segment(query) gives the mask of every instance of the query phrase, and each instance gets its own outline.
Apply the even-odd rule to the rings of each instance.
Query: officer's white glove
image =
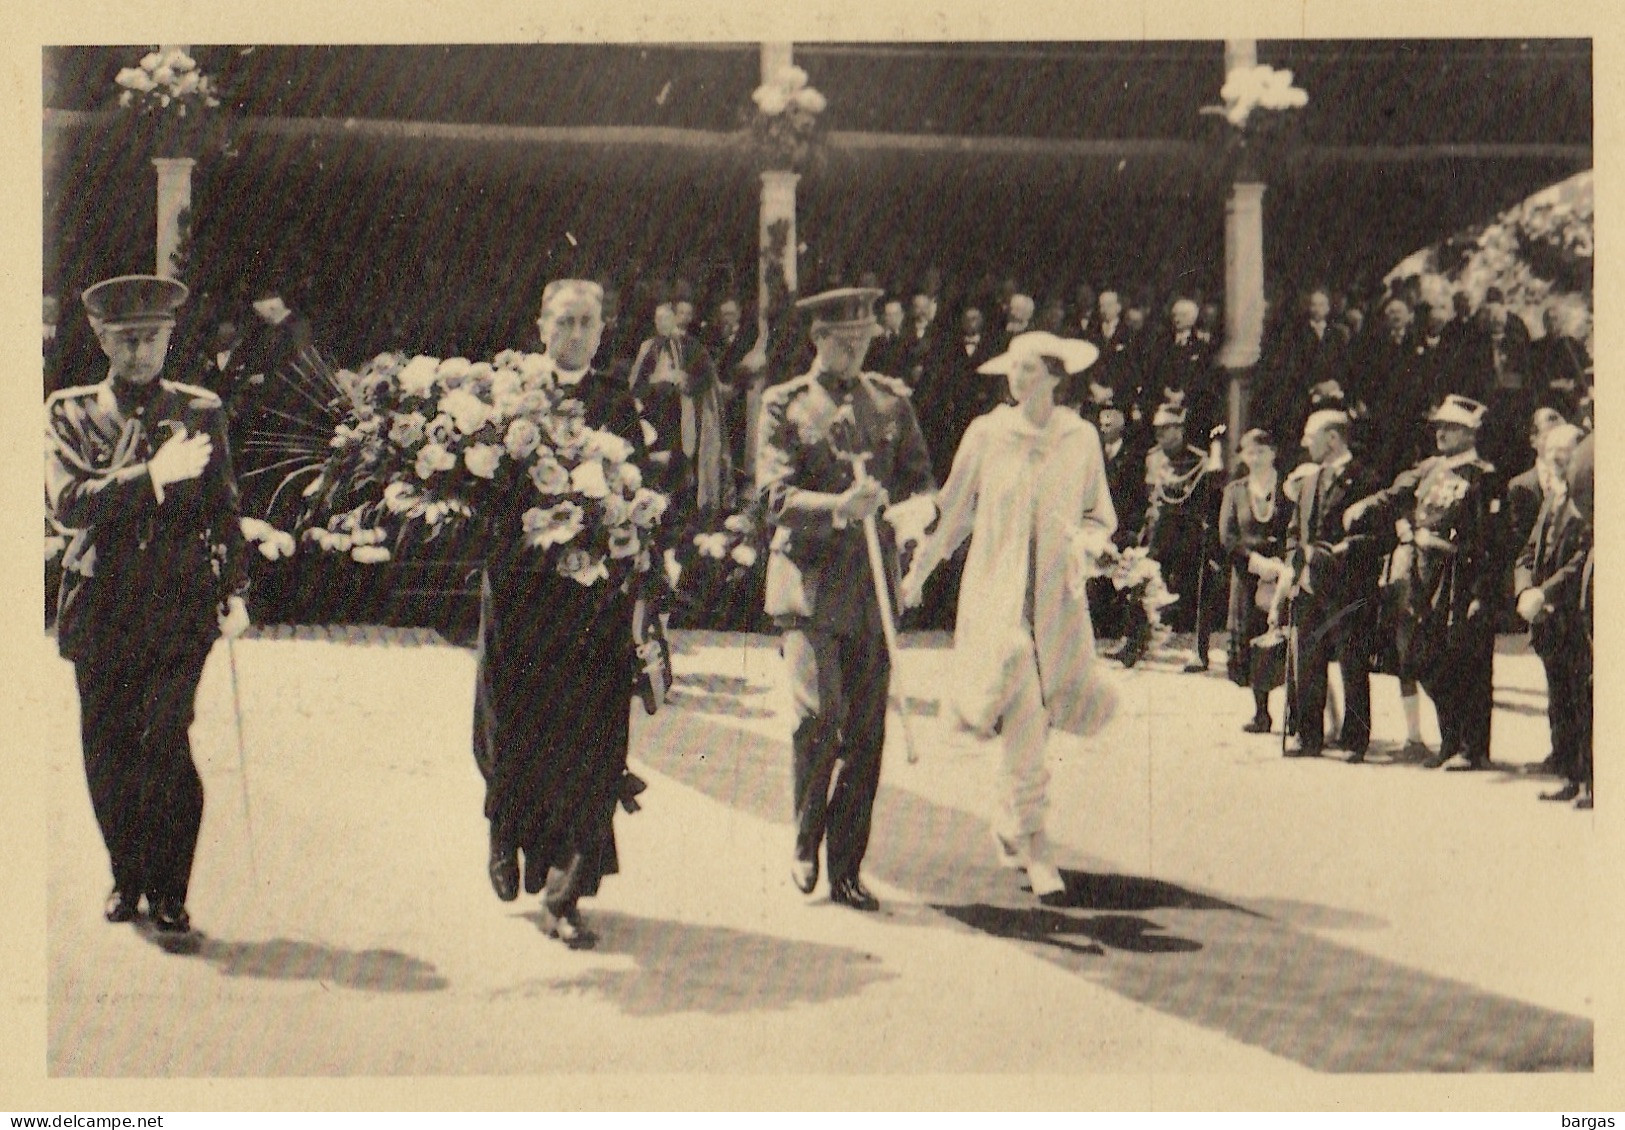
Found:
[[[899,592],[900,601],[902,606],[905,610],[919,607],[922,601],[924,580],[918,567],[913,567],[902,579]]]
[[[243,598],[239,596],[232,596],[227,599],[225,611],[219,616],[219,625],[222,635],[228,639],[236,639],[250,626],[250,618]]]
[[[923,541],[926,529],[937,517],[937,508],[933,498],[926,494],[918,494],[905,501],[888,506],[883,515],[886,521],[893,526],[899,544],[917,543]]]
[[[1517,611],[1520,617],[1530,624],[1535,622],[1545,608],[1544,591],[1538,587],[1531,587],[1520,594],[1517,603]]]
[[[846,522],[858,522],[872,516],[885,505],[887,498],[884,488],[875,479],[863,479],[842,495],[834,511],[839,519]]]
[[[184,428],[179,428],[154,454],[147,463],[148,474],[157,488],[197,478],[203,473],[212,455],[212,442],[207,432],[189,437]]]

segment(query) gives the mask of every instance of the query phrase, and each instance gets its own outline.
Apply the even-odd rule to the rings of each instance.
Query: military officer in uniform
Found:
[[[1218,491],[1213,453],[1185,443],[1187,412],[1179,395],[1159,407],[1152,419],[1157,444],[1145,455],[1145,485],[1148,498],[1141,541],[1161,567],[1167,588],[1181,598],[1166,619],[1176,632],[1194,632],[1194,655],[1184,670],[1191,674],[1209,669],[1208,639],[1213,623],[1213,610],[1219,606],[1215,535]]]
[[[1404,517],[1399,535],[1412,545],[1407,613],[1415,627],[1400,677],[1415,678],[1435,704],[1442,738],[1441,749],[1423,764],[1434,769],[1456,758],[1464,759],[1463,769],[1489,768],[1495,607],[1499,589],[1494,467],[1478,455],[1476,442],[1486,414],[1485,405],[1453,393],[1430,415],[1438,453],[1398,476],[1392,487],[1354,504],[1344,516],[1345,530],[1362,530],[1371,522],[1384,529]]]
[[[837,903],[870,912],[879,906],[860,879],[879,779],[889,685],[889,662],[863,524],[886,507],[887,522],[876,522],[894,611],[896,596],[896,529],[922,532],[934,515],[935,478],[906,384],[862,369],[877,324],[872,308],[880,290],[854,288],[829,291],[796,304],[810,314],[817,355],[810,372],[766,390],[759,420],[756,476],[775,527],[767,573],[765,610],[782,630],[782,653],[789,668],[798,723],[793,736],[796,836],[792,878],[802,893],[811,893],[819,877],[819,846],[826,845],[830,898]]]
[[[111,922],[133,921],[144,895],[152,924],[161,933],[184,936],[191,928],[185,903],[205,798],[188,739],[198,683],[215,638],[239,634],[247,626],[245,554],[222,401],[207,390],[160,378],[171,333],[188,290],[176,281],[150,276],[125,276],[100,282],[83,293],[87,315],[110,366],[105,380],[61,390],[47,401],[46,488],[51,517],[74,534],[65,556],[57,624],[60,653],[74,664],[80,700],[83,754],[92,805],[110,857],[114,885],[104,912]]]

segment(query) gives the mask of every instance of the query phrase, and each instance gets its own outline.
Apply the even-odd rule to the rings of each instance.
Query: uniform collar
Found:
[[[1323,470],[1330,472],[1335,475],[1345,469],[1352,461],[1352,451],[1345,450],[1343,453],[1323,465]]]
[[[160,390],[161,377],[156,377],[151,381],[143,385],[128,381],[116,376],[109,376],[108,382],[119,404],[131,406],[147,406]]]
[[[1454,470],[1477,461],[1479,456],[1475,446],[1463,452],[1442,459],[1442,464],[1445,468]]]

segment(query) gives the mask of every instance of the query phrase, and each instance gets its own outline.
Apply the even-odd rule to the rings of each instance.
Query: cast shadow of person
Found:
[[[546,982],[548,991],[593,993],[611,1002],[627,1015],[645,1016],[692,1012],[716,1014],[780,1011],[802,1004],[819,1004],[859,994],[870,985],[895,979],[897,974],[885,968],[880,958],[861,950],[715,926],[636,916],[614,911],[598,911],[587,918],[594,937],[593,956],[623,955],[632,959],[632,968],[592,968],[570,978]],[[540,913],[530,916],[541,926]]]
[[[369,992],[408,993],[444,991],[450,984],[430,963],[395,950],[376,949],[356,951],[314,942],[280,938],[251,942],[234,942],[217,939],[197,931],[184,935],[165,935],[143,926],[139,931],[147,941],[170,954],[198,958],[211,964],[222,976],[281,981],[305,981]]]

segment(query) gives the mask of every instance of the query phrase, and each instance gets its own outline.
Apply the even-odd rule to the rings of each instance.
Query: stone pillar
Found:
[[[1244,158],[1238,165],[1226,206],[1225,243],[1225,341],[1220,361],[1229,374],[1226,449],[1228,461],[1233,463],[1237,445],[1248,418],[1249,387],[1260,357],[1264,325],[1265,305],[1263,246],[1263,201],[1265,186],[1253,162]],[[1255,40],[1230,40],[1225,48],[1225,73],[1257,63]]]
[[[157,220],[155,273],[164,277],[176,277],[178,273],[177,255],[184,237],[191,206],[191,176],[195,160],[183,157],[155,157],[152,161],[157,171]]]
[[[746,401],[747,430],[744,473],[753,476],[761,395],[767,380],[766,363],[768,347],[770,305],[781,281],[785,290],[794,293],[797,287],[796,187],[800,175],[792,171],[770,170],[761,173],[761,191],[759,216],[758,295],[758,334],[756,346],[743,363],[755,373]],[[760,53],[760,76],[764,83],[779,70],[793,63],[792,43],[786,42],[763,42]]]

